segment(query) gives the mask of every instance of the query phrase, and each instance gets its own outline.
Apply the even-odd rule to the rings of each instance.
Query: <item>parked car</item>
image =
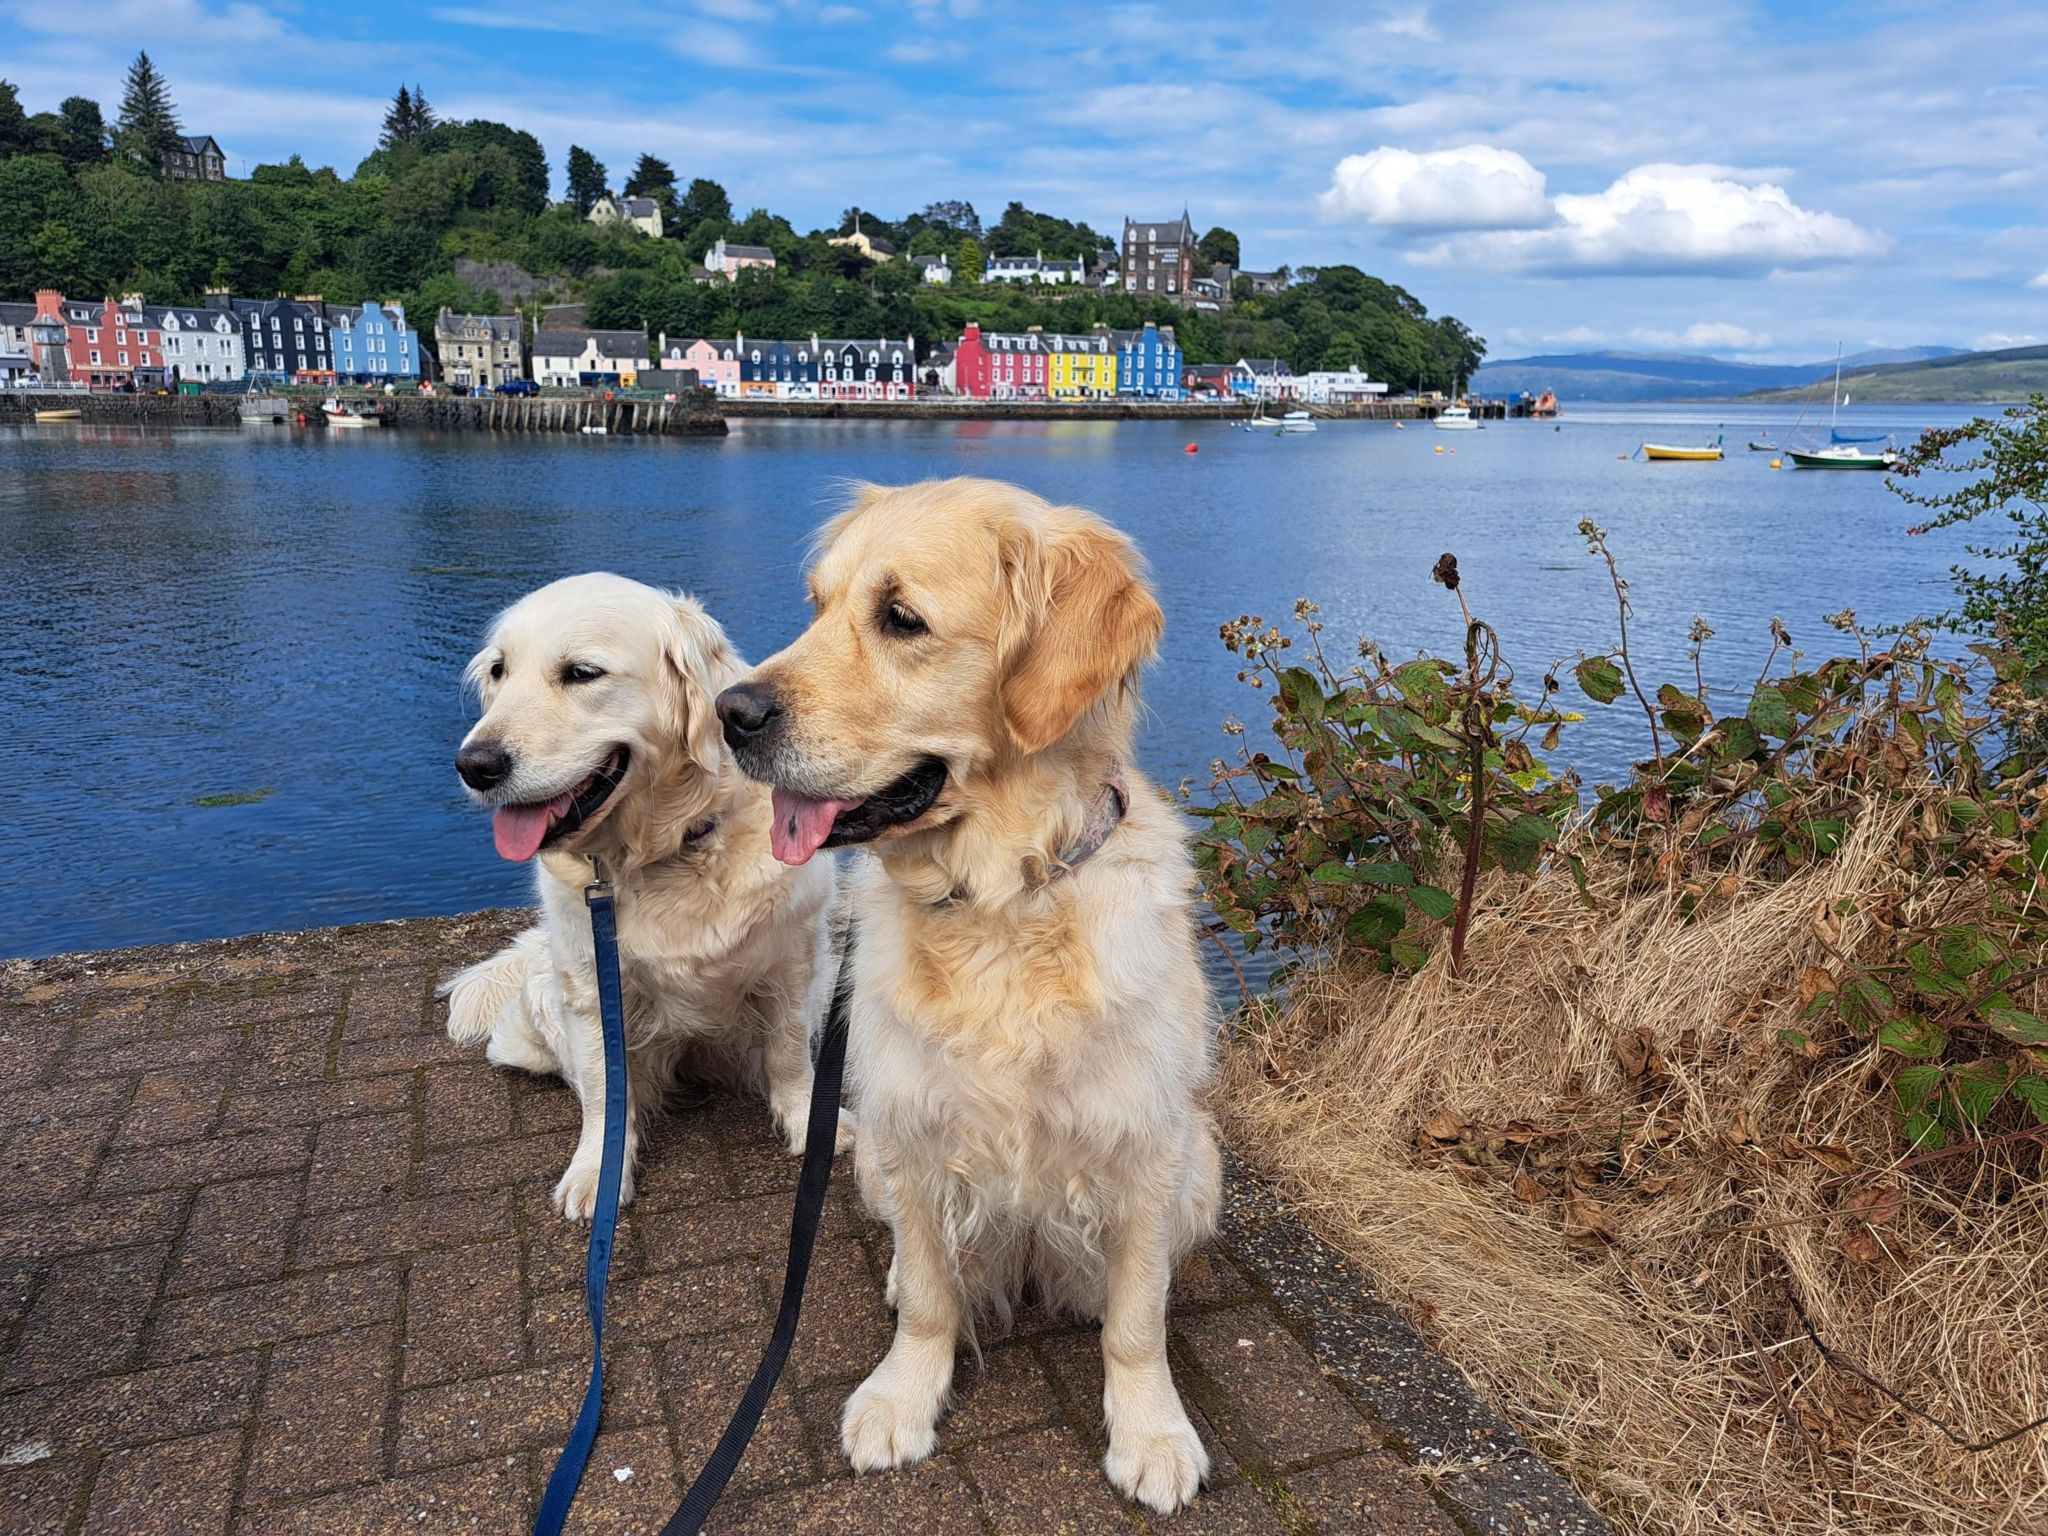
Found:
[[[503,382],[495,387],[495,392],[503,396],[526,397],[538,395],[541,387],[535,381],[528,379],[515,379]]]

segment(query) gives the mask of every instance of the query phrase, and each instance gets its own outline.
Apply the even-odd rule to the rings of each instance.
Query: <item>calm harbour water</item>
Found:
[[[1552,660],[1612,643],[1613,597],[1575,527],[1589,515],[1608,528],[1632,585],[1638,665],[1658,678],[1679,676],[1690,617],[1703,613],[1719,632],[1709,681],[1753,677],[1773,614],[1815,652],[1837,639],[1818,616],[1847,605],[1876,622],[1942,607],[1954,537],[1906,539],[1910,513],[1876,475],[1775,472],[1741,444],[1759,428],[1788,436],[1789,408],[1581,407],[1559,424],[1514,422],[1463,435],[1377,423],[1327,424],[1314,436],[1277,439],[1218,423],[738,423],[725,441],[440,438],[392,433],[308,434],[282,428],[179,432],[61,427],[0,428],[0,777],[12,788],[9,835],[0,845],[0,957],[479,909],[528,899],[528,874],[495,858],[486,820],[465,803],[450,764],[472,712],[457,675],[496,611],[535,585],[597,567],[696,592],[751,657],[776,649],[803,621],[799,568],[806,537],[853,479],[894,482],[958,473],[994,476],[1097,509],[1131,532],[1148,554],[1170,618],[1164,654],[1148,681],[1140,761],[1156,779],[1205,786],[1231,714],[1262,730],[1266,705],[1238,683],[1215,627],[1243,611],[1285,617],[1298,595],[1316,598],[1337,649],[1368,633],[1394,655],[1459,645],[1457,603],[1427,576],[1442,551],[1457,553],[1475,611],[1493,621],[1530,688]],[[1640,749],[1641,720],[1617,705],[1568,738],[1566,758],[1608,773]],[[1620,461],[1645,438],[1705,442],[1724,426],[1733,452],[1719,465]],[[1907,437],[1972,411],[1914,406],[1857,408],[1855,423]]]

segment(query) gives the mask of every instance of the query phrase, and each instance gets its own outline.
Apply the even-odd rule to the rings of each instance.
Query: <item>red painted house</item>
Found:
[[[1049,356],[1038,326],[1021,333],[983,333],[976,322],[967,323],[956,347],[955,386],[957,393],[974,398],[1011,399],[1043,399],[1048,397],[1047,377]]]
[[[92,389],[153,388],[164,382],[161,331],[146,319],[139,299],[116,301],[110,298],[97,305],[83,301],[70,301],[54,290],[42,290],[36,296],[38,316],[55,315],[63,320],[66,330],[70,382]]]

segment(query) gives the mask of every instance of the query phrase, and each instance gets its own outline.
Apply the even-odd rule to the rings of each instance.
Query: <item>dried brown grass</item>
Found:
[[[1860,816],[1838,856],[1778,881],[1748,880],[1687,922],[1668,892],[1608,890],[1589,909],[1562,870],[1483,891],[1461,982],[1436,965],[1398,980],[1339,965],[1297,981],[1282,1012],[1249,1017],[1226,1058],[1224,1107],[1236,1144],[1295,1195],[1324,1235],[1350,1254],[1623,1529],[1664,1533],[2018,1533],[2048,1529],[2048,1428],[1973,1455],[1820,1357],[1789,1308],[1789,1284],[1830,1346],[1975,1441],[2048,1413],[2048,1185],[2032,1142],[1986,1147],[1906,1167],[1875,1048],[1857,1047],[1809,1064],[1776,1038],[1796,1021],[1802,971],[1870,942],[1869,918],[1827,919],[1843,897],[1881,908],[1906,808]]]

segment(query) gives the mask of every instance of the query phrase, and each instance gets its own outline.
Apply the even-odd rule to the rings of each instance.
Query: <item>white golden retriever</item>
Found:
[[[486,707],[457,754],[457,769],[475,801],[493,807],[496,849],[506,860],[536,860],[540,923],[448,983],[450,1037],[465,1042],[488,1038],[492,1063],[561,1075],[582,1101],[581,1138],[553,1197],[567,1217],[587,1220],[595,1204],[604,1132],[604,1067],[590,922],[584,894],[596,859],[614,887],[628,1047],[628,1123],[622,1201],[631,1199],[640,1123],[684,1066],[736,1078],[763,1091],[792,1152],[802,1152],[812,1078],[810,1039],[829,995],[827,914],[835,886],[831,868],[786,868],[769,857],[770,791],[736,772],[722,745],[713,699],[745,666],[697,601],[602,573],[562,579],[527,596],[502,614],[467,671]]]
[[[1220,1185],[1216,1131],[1202,1099],[1212,1068],[1215,1017],[1197,956],[1193,873],[1179,814],[1130,764],[1136,672],[1155,651],[1164,621],[1130,541],[1093,516],[999,483],[964,479],[865,492],[825,530],[810,581],[815,618],[805,633],[718,700],[727,740],[746,772],[775,785],[774,853],[800,867],[821,847],[872,843],[853,880],[856,937],[849,1065],[857,1114],[856,1171],[865,1200],[893,1229],[894,1345],[843,1410],[842,1447],[860,1471],[902,1466],[932,1453],[959,1346],[982,1312],[1003,1322],[1028,1281],[1053,1305],[1102,1319],[1109,1480],[1149,1508],[1168,1513],[1194,1497],[1209,1461],[1172,1382],[1166,1349],[1168,1288],[1179,1259],[1214,1230]]]

